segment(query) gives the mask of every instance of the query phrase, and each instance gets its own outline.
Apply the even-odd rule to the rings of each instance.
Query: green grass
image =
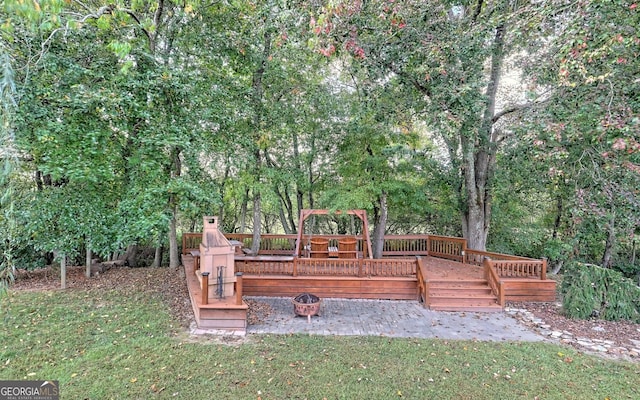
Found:
[[[460,341],[394,339],[379,337],[330,337],[301,335],[281,336],[275,335],[251,336],[241,344],[227,345],[211,339],[191,339],[175,325],[159,298],[130,291],[69,290],[49,292],[12,292],[0,302],[0,379],[44,379],[60,381],[62,399],[86,398],[97,399],[117,398],[246,399],[499,399],[640,399],[640,365],[606,360],[577,353],[571,349],[543,343],[492,343]]]

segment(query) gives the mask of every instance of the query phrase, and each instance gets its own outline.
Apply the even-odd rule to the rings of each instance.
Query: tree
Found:
[[[0,141],[2,145],[0,149],[0,161],[2,165],[0,172],[0,226],[3,232],[6,232],[6,236],[0,244],[1,255],[0,260],[0,294],[2,294],[13,279],[15,270],[14,258],[12,245],[16,234],[14,192],[14,169],[18,162],[16,151],[14,146],[13,117],[15,113],[15,83],[13,79],[13,71],[5,47],[0,47],[0,57],[2,72],[2,78],[0,82],[0,104],[1,108],[0,119]]]
[[[639,202],[637,189],[640,184],[640,144],[638,140],[640,129],[640,83],[637,79],[639,38],[637,32],[640,16],[636,5],[615,1],[602,2],[588,1],[579,4],[577,8],[563,14],[563,22],[566,26],[548,48],[553,63],[542,64],[532,69],[541,85],[555,86],[554,95],[544,110],[539,110],[531,120],[537,136],[533,139],[538,155],[548,166],[549,175],[558,188],[569,188],[561,198],[573,228],[564,237],[564,242],[573,242],[573,254],[591,263],[599,263],[606,267],[614,266],[616,250],[621,242],[634,235],[639,225]]]
[[[449,157],[448,164],[457,193],[459,210],[462,216],[462,231],[472,249],[485,249],[491,219],[492,189],[498,148],[507,132],[499,124],[506,116],[526,107],[522,102],[499,108],[497,96],[504,62],[517,48],[536,10],[531,6],[525,9],[513,9],[510,2],[478,0],[460,6],[441,1],[412,1],[399,4],[385,1],[367,2],[343,2],[327,4],[318,18],[312,22],[318,37],[319,47],[324,47],[327,53],[335,52],[335,42],[369,68],[397,77],[404,83],[405,93],[404,98],[433,131],[439,134]]]

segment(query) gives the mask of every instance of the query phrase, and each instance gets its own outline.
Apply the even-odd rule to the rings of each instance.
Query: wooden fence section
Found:
[[[490,264],[496,271],[500,278],[521,278],[546,280],[547,263],[546,259],[535,259],[510,255],[505,254],[472,250],[466,250],[464,256],[464,263],[472,265],[484,265],[484,261],[488,258],[491,262]]]
[[[365,277],[415,277],[416,271],[416,259],[345,259],[333,258],[321,259],[266,256],[258,256],[254,257],[237,257],[235,262],[236,272],[241,272],[247,275],[275,275],[308,276]]]
[[[324,260],[322,264],[303,258],[297,258],[295,262],[276,263],[272,260],[245,260],[245,264],[252,261],[251,267],[253,272],[245,271],[249,273],[298,275],[296,274],[309,275],[318,274],[322,275],[371,276],[406,276],[409,267],[401,261],[397,264],[393,264],[393,257],[429,256],[448,259],[472,265],[482,266],[486,257],[490,258],[500,278],[513,278],[546,280],[546,261],[493,252],[479,251],[466,248],[466,240],[462,238],[432,235],[385,235],[383,256],[388,257],[379,265],[373,259],[370,264],[358,264],[335,260]],[[267,256],[293,256],[297,235],[263,234],[258,255]],[[184,233],[182,238],[184,255],[199,248],[201,233]],[[306,242],[319,237],[329,240],[329,246],[337,247],[339,239],[346,237],[341,235],[305,235],[302,239]],[[244,247],[251,247],[253,238],[251,234],[226,234],[227,239],[240,241]],[[361,238],[357,238],[357,250],[362,251],[363,243]],[[411,268],[415,272],[415,262]],[[380,265],[389,265],[391,267],[381,267]]]
[[[546,278],[546,260],[491,260],[490,262],[493,267],[501,278],[525,278],[545,280]]]
[[[199,250],[200,243],[202,242],[202,233],[182,233],[182,255],[190,254],[190,252],[195,250]]]
[[[267,275],[294,275],[294,261],[293,257],[261,256],[244,256],[244,257],[235,257],[235,270],[244,274]]]
[[[429,251],[428,248],[428,235],[386,235],[384,238],[384,243],[382,255],[387,257],[402,256],[427,256]]]
[[[297,235],[263,234],[260,239],[260,247],[258,255],[283,255],[290,256],[294,255],[296,245]],[[317,238],[328,239],[328,246],[338,248],[338,244],[339,240],[348,237],[356,239],[356,251],[362,252],[363,242],[362,238],[356,236],[334,235],[303,235],[303,244],[308,245],[312,239]],[[243,234],[231,233],[224,236],[230,240],[236,240],[241,242],[244,248],[252,248],[253,238],[251,234]]]
[[[499,253],[467,249],[464,254],[464,259],[463,263],[468,264],[482,266],[485,257],[489,257],[493,260],[512,260],[516,261],[521,260],[535,260],[530,258],[518,256]]]
[[[427,236],[428,246],[428,255],[430,256],[449,259],[461,262],[463,261],[467,243],[466,239],[460,238],[441,236],[429,235]]]
[[[466,247],[466,240],[461,238],[430,235],[384,235],[383,257],[397,257],[430,256],[462,261]],[[283,255],[292,256],[295,250],[296,235],[262,234],[260,243],[259,255]],[[183,233],[182,240],[182,254],[188,254],[193,250],[198,250],[202,237],[202,233]],[[242,243],[242,247],[247,248],[252,246],[253,238],[251,234],[228,233],[224,236],[229,240],[235,240]],[[328,240],[331,247],[338,247],[338,241],[346,236],[343,235],[304,235],[303,240],[306,244],[313,238],[324,238]],[[363,248],[363,242],[362,238],[355,236],[357,242],[355,251],[362,252]],[[482,262],[482,257],[479,256],[479,266]]]

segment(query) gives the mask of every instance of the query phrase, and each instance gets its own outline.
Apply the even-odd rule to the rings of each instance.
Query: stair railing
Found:
[[[489,257],[485,257],[483,261],[484,269],[484,276],[488,283],[491,288],[493,294],[497,297],[499,305],[504,308],[505,302],[505,293],[503,281],[499,277],[491,259]]]

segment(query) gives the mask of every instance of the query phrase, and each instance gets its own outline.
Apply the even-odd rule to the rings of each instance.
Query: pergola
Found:
[[[363,242],[363,258],[372,258],[372,252],[367,216],[365,210],[352,210],[342,211],[338,210],[333,212],[327,209],[303,209],[300,213],[298,231],[298,235],[296,243],[295,256],[300,258],[301,252],[304,246],[302,245],[305,221],[312,215],[329,215],[334,214],[338,215],[342,214],[355,215],[363,222],[363,228],[361,238]]]

